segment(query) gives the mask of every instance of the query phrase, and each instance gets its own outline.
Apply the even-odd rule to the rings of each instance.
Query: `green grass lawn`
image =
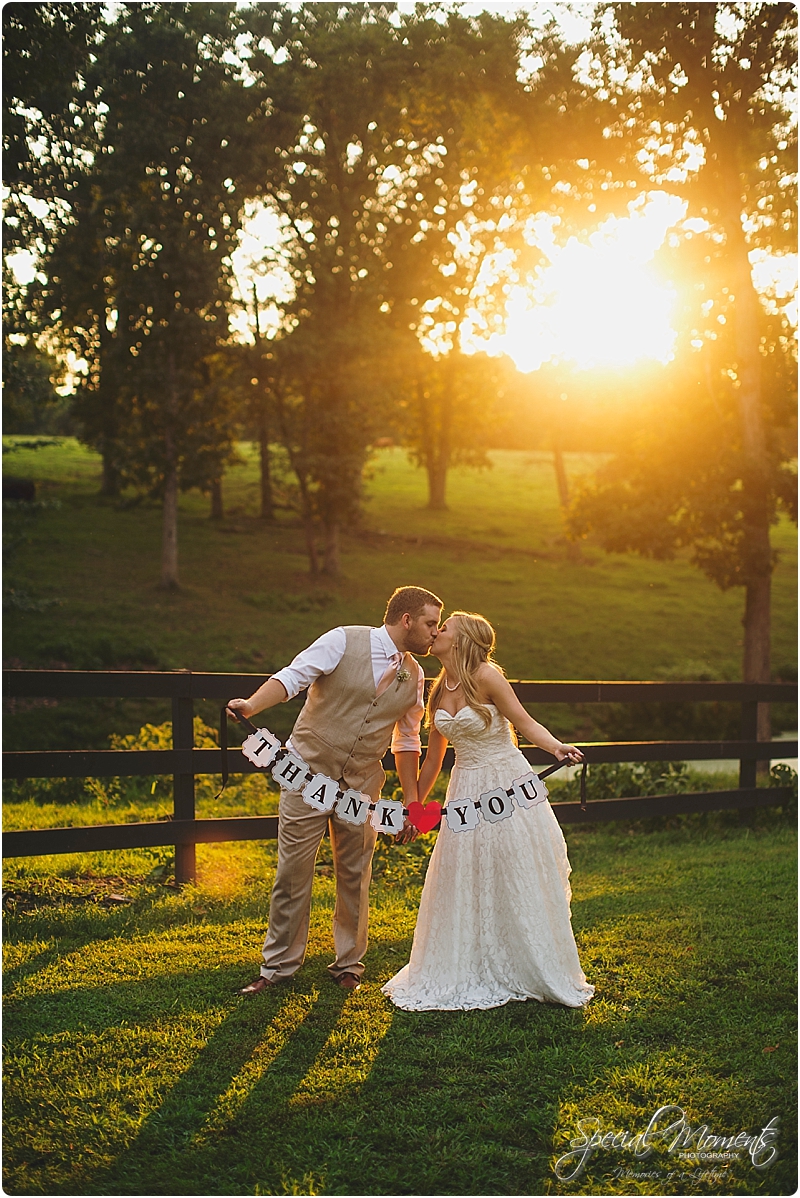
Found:
[[[142,878],[150,863],[139,853],[43,860],[10,869],[6,941],[5,1191],[12,1194],[793,1194],[796,1187],[794,1016],[795,835],[777,816],[745,829],[722,817],[652,834],[621,827],[568,830],[574,884],[573,919],[582,962],[597,995],[583,1011],[529,1002],[485,1012],[411,1014],[393,1009],[378,988],[408,958],[421,880],[413,872],[376,882],[365,986],[349,997],[330,984],[332,884],[325,861],[318,868],[308,958],[293,982],[254,1001],[231,994],[255,971],[267,914],[275,845],[199,846],[200,883],[179,893]],[[596,1120],[602,1131],[642,1132],[658,1107],[680,1105],[690,1125],[728,1136],[780,1117],[779,1158],[760,1174],[746,1156],[708,1178],[708,1164],[660,1150],[643,1163],[620,1149],[597,1151],[577,1181],[559,1182],[553,1164],[579,1135],[578,1120]],[[614,1174],[619,1169],[656,1171],[657,1177],[632,1181]]]
[[[257,520],[257,468],[251,446],[242,446],[244,462],[225,477],[226,520],[218,525],[208,519],[208,501],[193,492],[181,499],[180,540],[182,590],[170,595],[158,590],[161,512],[155,504],[105,504],[98,499],[99,458],[68,440],[59,446],[7,455],[8,470],[36,479],[44,506],[31,516],[17,509],[5,513],[10,552],[5,581],[5,660],[8,665],[264,671],[279,668],[322,630],[343,622],[379,622],[387,596],[398,585],[417,582],[441,594],[447,607],[481,611],[497,626],[499,659],[511,678],[736,679],[741,676],[743,591],[722,593],[685,559],[663,564],[584,547],[580,561],[572,560],[562,536],[552,463],[545,453],[493,452],[491,471],[452,470],[448,513],[427,512],[424,473],[412,467],[400,449],[381,450],[374,458],[363,526],[344,538],[342,578],[335,582],[309,579],[300,531],[284,512],[272,528]],[[146,719],[160,723],[168,714],[165,706],[106,702],[102,705],[58,704],[46,712],[17,703],[6,716],[7,747],[105,747],[110,732],[135,732]],[[796,535],[785,520],[772,533],[781,555],[773,587],[773,661],[781,673],[796,667]],[[586,712],[550,707],[537,713],[565,736],[588,735],[593,729]],[[296,713],[290,705],[275,712],[275,731],[286,734]],[[584,455],[567,455],[572,476],[590,468],[594,460]],[[778,727],[795,728],[792,712],[778,714]]]
[[[414,1014],[395,1011],[378,988],[408,957],[431,835],[404,849],[383,842],[378,852],[365,986],[348,997],[327,980],[334,892],[327,841],[318,861],[308,958],[290,985],[253,1001],[231,993],[256,970],[275,862],[275,842],[198,846],[198,882],[180,891],[162,883],[167,849],[11,861],[5,869],[5,1190],[12,1194],[794,1194],[796,1186],[795,944],[796,836],[785,811],[763,808],[746,827],[735,813],[566,830],[573,872],[573,920],[584,969],[598,993],[581,1012],[532,1002],[484,1012]],[[226,521],[213,525],[199,495],[181,499],[182,590],[169,596],[158,589],[160,513],[156,505],[113,505],[97,500],[98,458],[70,443],[7,457],[9,472],[37,478],[40,507],[6,511],[6,663],[20,666],[271,671],[324,629],[342,622],[377,622],[393,586],[415,581],[440,593],[448,606],[482,610],[498,628],[500,658],[512,678],[739,678],[742,593],[721,593],[687,562],[653,563],[585,548],[576,562],[562,539],[552,466],[546,454],[494,452],[491,472],[453,471],[446,514],[426,512],[424,479],[397,449],[376,456],[363,528],[345,537],[341,580],[309,580],[299,531],[285,514],[274,528],[256,520],[257,476],[251,451],[225,481]],[[620,1149],[599,1150],[580,1179],[560,1182],[553,1167],[587,1119],[605,1131],[640,1133],[662,1104],[680,1105],[689,1123],[729,1137],[780,1118],[779,1159],[762,1173],[745,1157],[721,1167],[659,1151],[642,1163]],[[6,828],[153,819],[171,809],[168,780],[105,780],[9,785]],[[166,720],[167,706],[152,702],[8,703],[7,748],[108,747],[110,737]],[[782,670],[795,663],[795,536],[783,522],[773,532],[781,557],[774,584],[773,659]],[[198,814],[232,815],[274,811],[276,793],[253,776],[234,779],[219,801],[212,777],[198,782]],[[592,730],[593,712],[554,705],[536,712],[564,736]],[[291,727],[295,706],[287,703],[269,721],[281,735]],[[594,464],[577,454],[568,463],[573,477]],[[707,775],[693,786],[725,786],[729,779]],[[198,705],[201,717],[214,724],[212,705]]]

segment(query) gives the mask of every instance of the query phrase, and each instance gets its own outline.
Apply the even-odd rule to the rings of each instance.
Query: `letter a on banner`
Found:
[[[484,820],[491,823],[498,822],[507,818],[513,814],[513,808],[511,799],[504,788],[497,788],[480,796],[481,810]]]
[[[331,812],[336,802],[338,791],[338,782],[323,774],[316,774],[303,789],[302,796],[306,804],[319,812]]]
[[[512,781],[513,796],[520,808],[529,808],[544,801],[548,795],[546,786],[536,773],[531,772]]]
[[[267,769],[282,746],[279,738],[263,727],[246,738],[241,747],[243,755],[250,761],[258,767]]]
[[[380,800],[375,804],[375,808],[371,815],[371,821],[374,828],[378,831],[392,835],[402,830],[404,822],[402,802],[390,800]]]
[[[365,823],[369,814],[369,805],[371,801],[369,796],[352,789],[347,789],[336,804],[336,814],[344,821],[354,825],[360,825]]]
[[[461,832],[475,829],[479,822],[479,815],[472,799],[458,799],[449,801],[444,808],[444,813],[449,829],[454,832]]]

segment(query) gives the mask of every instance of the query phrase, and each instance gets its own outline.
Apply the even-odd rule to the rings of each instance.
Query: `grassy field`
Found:
[[[393,1010],[378,988],[407,959],[432,834],[403,849],[382,841],[378,852],[365,986],[348,997],[327,980],[334,892],[328,842],[318,860],[308,958],[292,983],[255,1001],[231,993],[255,972],[275,862],[275,842],[198,846],[198,884],[178,891],[167,883],[168,850],[26,859],[7,863],[4,880],[6,997],[5,1190],[11,1194],[794,1194],[796,1187],[795,945],[796,837],[789,811],[763,809],[744,827],[733,813],[568,830],[576,937],[595,999],[581,1012],[530,1002],[486,1012],[411,1014]],[[226,521],[210,523],[205,499],[189,494],[181,505],[182,591],[170,596],[158,590],[160,513],[154,505],[107,505],[97,499],[98,460],[70,443],[7,457],[9,471],[38,479],[40,507],[7,511],[6,664],[271,671],[325,628],[340,622],[376,622],[393,586],[415,580],[441,593],[447,605],[483,610],[499,628],[499,657],[513,678],[738,678],[742,593],[722,594],[685,562],[650,563],[586,548],[572,561],[562,538],[551,464],[546,455],[498,452],[488,473],[453,472],[449,513],[427,513],[423,477],[394,449],[376,457],[364,527],[344,540],[344,577],[335,583],[308,580],[298,530],[286,519],[267,529],[255,518],[257,472],[251,455],[226,479]],[[715,1163],[659,1150],[645,1162],[620,1149],[598,1150],[578,1179],[560,1182],[553,1167],[588,1120],[604,1131],[639,1133],[661,1104],[680,1105],[689,1124],[726,1137],[779,1118],[778,1159],[761,1173],[748,1158]],[[6,828],[159,818],[171,808],[168,779],[41,781],[7,786]],[[137,746],[167,747],[166,708],[156,703],[31,703],[7,704],[6,747],[107,747],[111,734],[135,736]],[[775,578],[774,660],[786,677],[795,662],[795,550],[794,529],[782,523],[773,535],[783,554]],[[213,777],[198,780],[198,814],[232,815],[274,811],[276,796],[259,777],[236,778],[218,801]],[[592,730],[596,712],[555,706],[536,713],[565,736]],[[288,704],[269,723],[285,734],[295,713]],[[723,786],[731,780],[707,774],[691,786]],[[568,461],[573,477],[593,464],[577,455]]]
[[[491,471],[453,470],[446,514],[426,511],[424,478],[399,449],[379,451],[373,463],[364,526],[344,538],[343,577],[335,583],[309,579],[299,530],[284,513],[278,526],[266,527],[256,518],[257,472],[250,446],[242,446],[244,462],[225,478],[226,521],[211,523],[206,499],[192,493],[181,499],[180,541],[182,590],[170,595],[158,590],[161,514],[157,505],[108,505],[98,500],[99,458],[68,441],[60,446],[6,455],[8,470],[37,479],[42,507],[31,516],[19,509],[6,512],[5,653],[6,664],[262,671],[277,669],[320,632],[341,622],[377,622],[394,586],[414,581],[442,595],[447,608],[461,607],[487,614],[498,630],[498,657],[512,678],[733,679],[741,677],[742,590],[722,593],[688,562],[657,563],[586,547],[575,562],[563,542],[552,465],[548,454],[495,451]],[[135,732],[146,719],[160,723],[168,714],[165,707],[107,703],[85,707],[63,703],[46,714],[19,704],[6,714],[7,747],[105,747],[110,732]],[[787,678],[796,667],[796,540],[794,527],[783,521],[772,534],[781,557],[774,579],[773,655],[776,671]],[[550,708],[542,713],[565,737],[591,733],[587,712]],[[296,714],[290,704],[275,713],[275,731],[287,733]],[[567,456],[573,477],[593,466],[587,456]],[[778,727],[794,728],[792,713],[778,713]]]
[[[405,877],[385,872],[386,850],[379,857],[365,986],[347,997],[327,980],[333,886],[325,860],[318,866],[309,956],[294,981],[258,1000],[239,1000],[231,991],[253,974],[266,918],[274,845],[199,846],[200,883],[179,893],[143,878],[140,855],[118,854],[110,877],[108,857],[50,860],[12,871],[6,928],[5,1192],[12,1194],[793,1194],[796,1187],[794,1028],[795,836],[777,816],[765,813],[757,828],[742,829],[729,816],[649,835],[630,828],[570,829],[569,850],[574,869],[573,919],[583,966],[598,992],[581,1011],[529,1002],[485,1012],[411,1014],[394,1010],[378,988],[408,957],[420,883],[407,856]],[[578,1120],[595,1120],[603,1131],[641,1132],[662,1104],[680,1105],[690,1125],[728,1136],[780,1117],[779,1158],[761,1173],[746,1156],[721,1166],[663,1151],[639,1162],[621,1149],[597,1151],[576,1181],[559,1182],[553,1164],[579,1135]],[[617,1171],[628,1169],[652,1174],[632,1180]]]

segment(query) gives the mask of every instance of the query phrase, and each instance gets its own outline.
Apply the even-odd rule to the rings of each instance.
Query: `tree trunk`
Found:
[[[746,591],[744,625],[743,677],[745,682],[770,682],[770,677],[772,552],[770,542],[769,468],[764,421],[761,368],[760,338],[763,312],[753,284],[747,245],[741,222],[741,185],[738,173],[729,162],[727,176],[724,180],[726,194],[724,203],[726,236],[733,268],[734,326],[739,387],[738,392],[744,456],[743,485],[743,511]],[[759,704],[758,739],[769,739],[770,727],[769,704]]]
[[[334,577],[338,577],[340,570],[339,535],[339,525],[336,520],[326,521],[324,528],[325,533],[324,556],[324,574]]]
[[[554,464],[559,500],[562,511],[566,511],[569,505],[569,488],[560,441],[557,434],[554,438]]]
[[[120,482],[119,473],[114,462],[111,445],[105,444],[102,450],[102,476],[100,494],[108,498],[117,498],[120,493]]]
[[[269,436],[269,429],[266,414],[262,409],[259,424],[260,481],[260,518],[266,522],[270,523],[274,522],[274,503],[271,482]]]
[[[428,508],[432,510],[447,510],[446,495],[447,476],[452,450],[452,427],[453,415],[455,355],[457,351],[453,349],[441,365],[441,392],[438,429],[433,430],[427,465],[429,488]]]
[[[162,557],[161,586],[166,589],[174,589],[178,587],[178,549],[177,526],[178,498],[178,474],[176,466],[172,463],[168,467],[166,475],[163,508]]]
[[[210,519],[215,521],[224,519],[223,495],[221,478],[213,481],[211,485],[211,494],[210,492],[211,504]]]
[[[429,497],[427,505],[429,509],[442,511],[447,509],[446,498],[447,467],[438,454],[435,458],[431,457],[426,466],[428,478]]]

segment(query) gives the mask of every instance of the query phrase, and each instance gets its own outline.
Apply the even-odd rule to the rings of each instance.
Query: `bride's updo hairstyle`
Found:
[[[496,642],[494,629],[486,619],[478,614],[455,610],[447,619],[455,622],[451,672],[461,684],[466,704],[477,712],[486,727],[491,723],[492,714],[488,706],[479,701],[475,676],[480,666],[487,662],[502,673],[501,667],[492,658]],[[431,726],[435,712],[441,703],[444,692],[446,672],[443,667],[430,690],[426,711],[426,728]]]

